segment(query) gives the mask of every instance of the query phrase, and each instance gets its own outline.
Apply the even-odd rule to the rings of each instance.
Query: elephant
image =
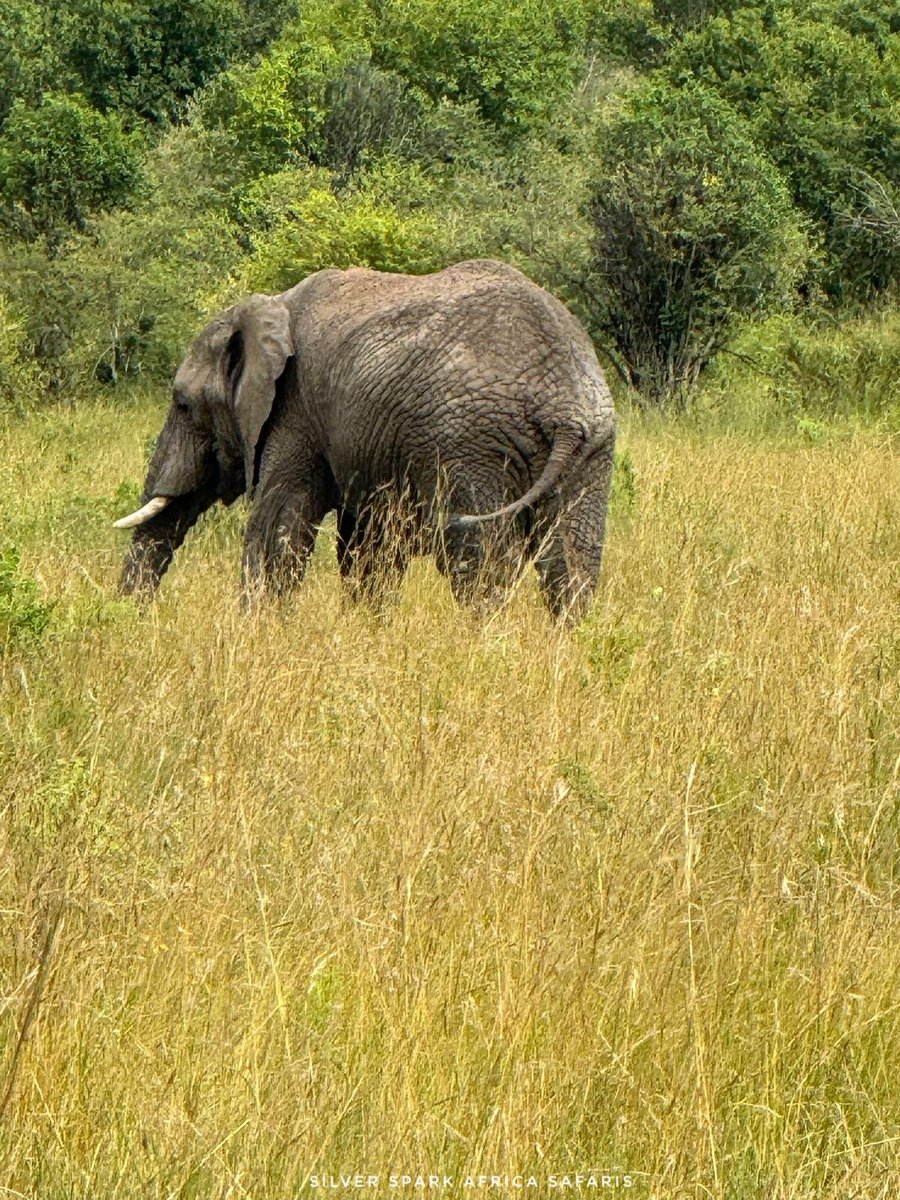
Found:
[[[611,395],[587,332],[562,303],[508,264],[478,259],[419,276],[357,268],[320,270],[279,295],[252,295],[213,318],[192,344],[175,375],[172,402],[151,458],[139,510],[114,523],[134,531],[119,585],[122,593],[151,596],[192,524],[217,500],[229,505],[244,493],[252,501],[243,541],[244,596],[282,592],[303,577],[320,522],[332,510],[337,514],[337,557],[341,574],[354,591],[374,588],[376,579],[399,578],[413,553],[434,553],[458,600],[466,602],[506,588],[527,561],[536,564],[542,596],[554,616],[574,621],[584,614],[597,587],[614,453],[615,417]]]

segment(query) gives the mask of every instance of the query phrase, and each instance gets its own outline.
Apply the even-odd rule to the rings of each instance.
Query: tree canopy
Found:
[[[741,323],[774,309],[842,312],[892,301],[900,274],[900,16],[887,0],[523,0],[236,0],[0,0],[0,309],[12,315],[0,342],[0,371],[35,370],[65,389],[141,375],[162,380],[196,321],[244,287],[276,287],[319,267],[361,261],[387,269],[421,271],[476,253],[512,259],[575,307],[618,372],[651,403],[680,399]]]

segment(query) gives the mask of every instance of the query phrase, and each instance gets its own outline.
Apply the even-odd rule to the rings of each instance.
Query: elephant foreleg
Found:
[[[318,524],[324,515],[324,506],[305,493],[289,493],[274,488],[261,496],[247,526],[243,553],[243,581],[245,594],[248,598],[269,591],[282,594],[301,581],[306,571],[314,545]]]

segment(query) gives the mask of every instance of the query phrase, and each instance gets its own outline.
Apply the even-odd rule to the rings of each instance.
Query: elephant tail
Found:
[[[567,470],[590,451],[592,444],[585,431],[579,427],[569,426],[559,431],[554,441],[542,474],[538,479],[519,499],[493,512],[455,516],[450,521],[450,527],[460,529],[470,528],[482,522],[513,516],[537,503],[556,485]]]

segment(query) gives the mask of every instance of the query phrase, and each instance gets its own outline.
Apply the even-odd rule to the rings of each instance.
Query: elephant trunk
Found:
[[[155,592],[176,551],[201,514],[219,498],[213,484],[190,496],[174,499],[155,497],[125,521],[140,517],[140,522],[133,520],[134,533],[124,564],[119,585],[119,594],[149,597]],[[163,501],[154,512],[146,511],[153,509],[157,500]]]
[[[119,594],[128,596],[150,597],[157,589],[174,555],[175,545],[171,540],[136,535],[125,559],[119,585]]]

